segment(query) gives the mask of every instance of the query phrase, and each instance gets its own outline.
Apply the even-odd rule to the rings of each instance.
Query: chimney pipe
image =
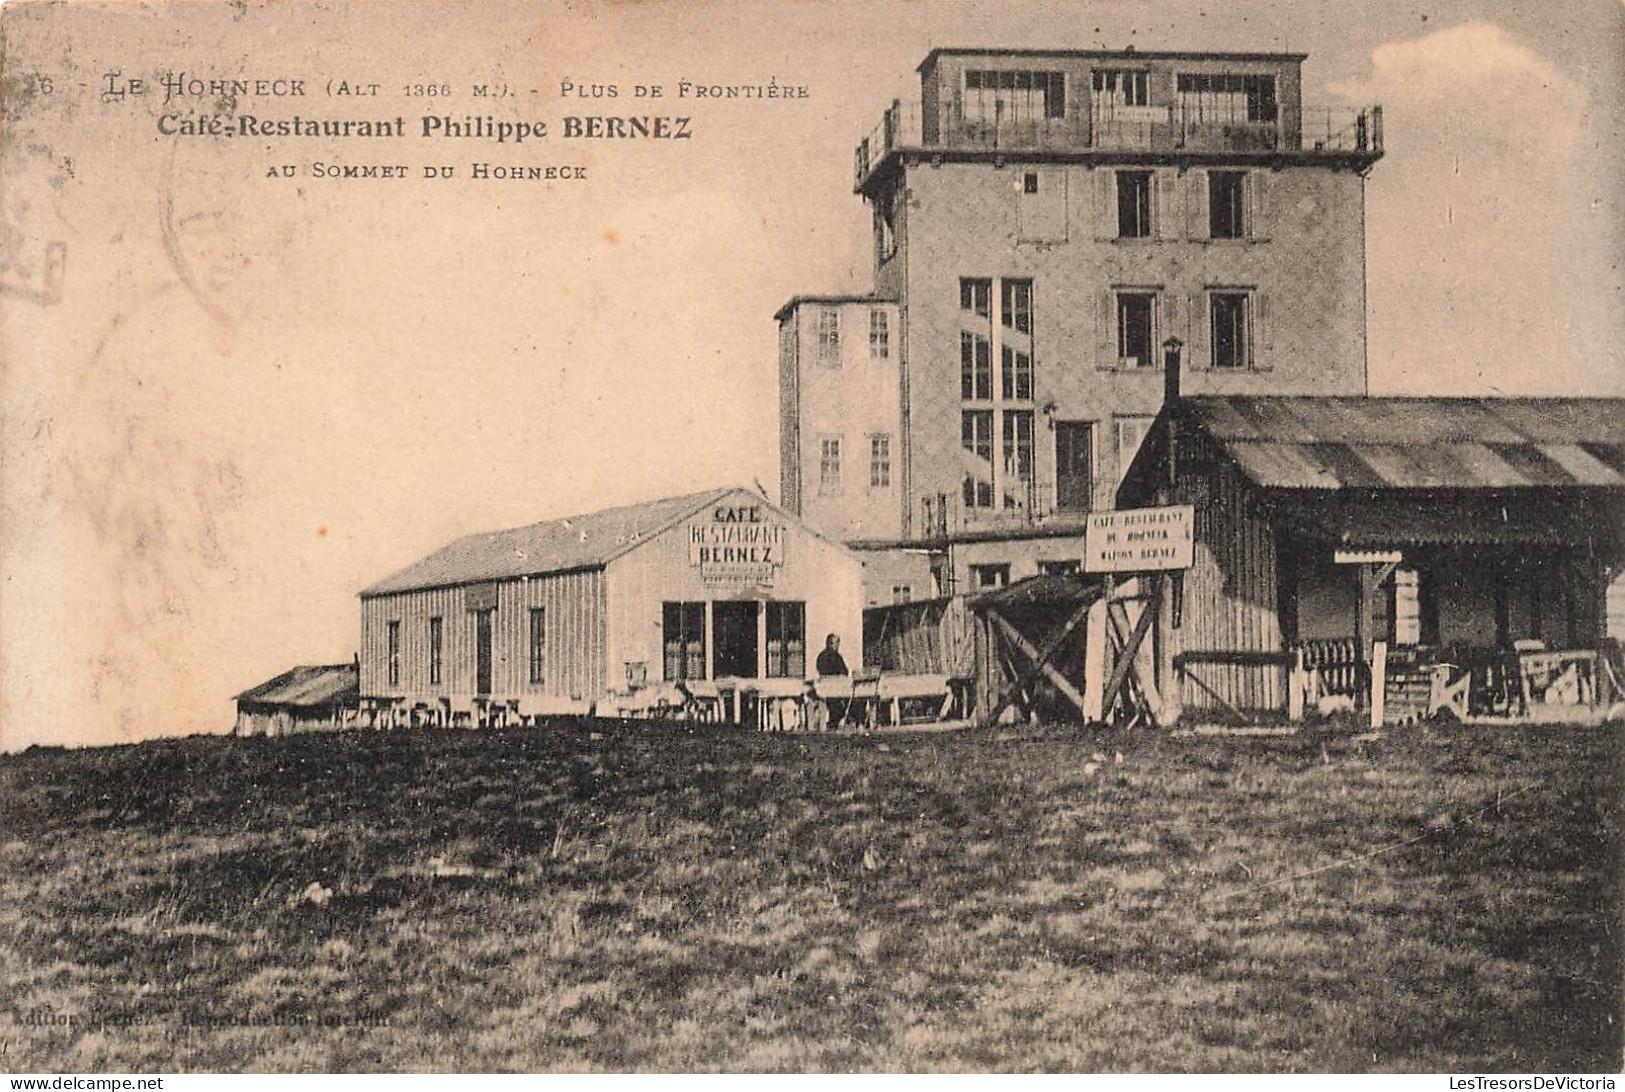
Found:
[[[1171,498],[1171,494],[1178,481],[1177,436],[1176,420],[1181,401],[1181,359],[1182,341],[1177,337],[1171,336],[1163,342],[1165,391],[1162,414],[1166,470],[1165,487],[1170,495],[1164,502]]]

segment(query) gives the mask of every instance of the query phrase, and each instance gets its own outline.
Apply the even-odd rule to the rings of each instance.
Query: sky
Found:
[[[1525,3],[1112,3],[752,2],[314,4],[5,4],[0,13],[7,52],[0,239],[0,750],[228,730],[232,695],[295,664],[347,661],[358,645],[358,590],[460,535],[724,484],[777,486],[775,310],[794,293],[866,291],[871,285],[869,212],[851,192],[852,148],[892,99],[918,96],[916,65],[935,46],[1305,51],[1305,103],[1384,106],[1386,153],[1367,180],[1369,347],[1372,393],[1624,394],[1620,165],[1625,6],[1600,0],[1543,8]],[[162,74],[306,78],[311,98],[241,98],[237,114],[351,117],[489,114],[514,119],[657,113],[692,117],[689,142],[298,141],[163,135],[162,114],[221,111],[218,95],[163,103]],[[586,167],[587,179],[552,183],[474,181],[473,162]],[[769,80],[808,91],[795,99],[678,100],[678,83],[765,85]],[[407,180],[315,178],[315,163],[406,164]],[[105,103],[97,93],[110,71],[148,81],[148,92]],[[560,98],[560,81],[617,85],[615,100]],[[328,78],[382,86],[376,99],[326,97]],[[406,98],[407,84],[450,84],[452,98]],[[457,165],[457,179],[423,181],[422,165]],[[510,87],[507,100],[473,99],[474,84]],[[634,97],[636,84],[664,86],[662,100]]]

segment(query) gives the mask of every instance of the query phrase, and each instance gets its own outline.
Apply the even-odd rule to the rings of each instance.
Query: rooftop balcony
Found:
[[[952,101],[930,110],[915,102],[894,101],[877,126],[857,145],[854,155],[854,190],[861,193],[892,153],[999,152],[1056,154],[1090,152],[1161,154],[1287,154],[1373,161],[1383,154],[1382,108],[1313,107],[1261,110],[1244,102],[1182,102],[1164,106],[1126,106],[1106,104],[1065,117],[1024,116],[1000,109],[997,103]]]

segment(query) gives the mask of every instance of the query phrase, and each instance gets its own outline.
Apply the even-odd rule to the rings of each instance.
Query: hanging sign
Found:
[[[1190,567],[1193,555],[1194,507],[1189,505],[1132,509],[1092,513],[1088,517],[1085,538],[1085,571],[1103,573],[1179,570]]]

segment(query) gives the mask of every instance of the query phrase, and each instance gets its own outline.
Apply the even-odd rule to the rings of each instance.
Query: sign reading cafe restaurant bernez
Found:
[[[784,565],[785,547],[784,527],[759,505],[717,505],[708,512],[709,519],[697,519],[689,525],[689,552],[691,565],[698,567],[702,578],[706,581],[772,583],[776,571]]]

